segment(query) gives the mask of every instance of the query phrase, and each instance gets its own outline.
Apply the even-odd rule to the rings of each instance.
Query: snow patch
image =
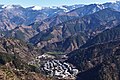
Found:
[[[63,6],[60,6],[59,8],[64,10],[65,12],[69,12],[71,10],[69,10]]]
[[[42,10],[43,8],[44,7],[37,6],[33,6],[33,8],[31,9],[36,10]]]
[[[57,9],[58,9],[58,7],[54,6],[52,6],[48,8]]]
[[[9,9],[15,8],[12,6],[14,5],[3,5],[2,8]]]
[[[98,8],[102,10],[103,8],[104,10],[104,6],[102,5],[97,5]]]

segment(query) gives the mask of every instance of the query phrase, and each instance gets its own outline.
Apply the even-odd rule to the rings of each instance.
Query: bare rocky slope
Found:
[[[120,72],[119,65],[119,59],[120,59],[119,55],[120,47],[119,30],[120,26],[119,26],[106,30],[103,32],[99,34],[90,41],[92,42],[86,42],[86,44],[82,46],[84,47],[82,47],[74,51],[69,54],[68,55],[68,59],[67,61],[71,63],[75,66],[80,70],[80,74],[79,72],[77,80],[107,80],[119,80],[119,70]],[[91,44],[89,45],[85,45],[87,44]]]
[[[3,80],[14,80],[12,79],[17,80],[53,80],[55,79],[46,76],[42,74],[41,73],[39,69],[34,65],[30,64],[30,62],[34,60],[36,56],[40,55],[40,54],[39,50],[35,49],[34,47],[19,40],[15,39],[11,39],[1,38],[0,41],[0,79]]]
[[[119,23],[120,18],[118,17],[120,14],[119,12],[113,9],[107,8],[108,9],[104,9],[93,14],[85,16],[84,17],[71,20],[67,21],[57,25],[57,26],[49,28],[49,29],[42,31],[34,36],[35,37],[30,38],[29,42],[32,43],[40,48],[43,48],[47,50],[49,49],[50,50],[57,50],[57,48],[63,52],[68,52],[69,50],[69,52],[79,48],[82,45],[94,37],[98,34],[102,32],[107,29],[109,29],[118,25]],[[64,45],[65,41],[69,42],[67,43],[69,44]],[[78,38],[79,40],[79,41],[77,40]],[[64,46],[61,45],[63,44]],[[64,49],[61,49],[62,48]]]

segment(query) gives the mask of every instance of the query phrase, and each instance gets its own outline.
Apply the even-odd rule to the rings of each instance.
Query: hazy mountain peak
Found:
[[[50,6],[49,8],[55,9],[59,8],[56,6]]]
[[[3,5],[2,8],[10,9],[14,8],[13,5]]]
[[[34,7],[31,9],[35,10],[42,10],[44,8],[40,6],[33,6]]]
[[[21,8],[21,6],[19,5],[3,5],[2,8],[5,9],[12,9],[17,8]]]
[[[116,0],[114,1],[112,2],[114,3],[120,3],[120,0]]]

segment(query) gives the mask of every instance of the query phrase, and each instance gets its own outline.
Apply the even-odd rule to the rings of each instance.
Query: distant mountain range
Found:
[[[81,33],[85,34],[86,38],[84,42],[88,41],[86,40],[90,38],[91,38],[107,28],[114,27],[112,26],[117,26],[118,23],[119,25],[119,10],[120,2],[118,1],[114,3],[96,4],[85,5],[79,4],[81,5],[65,6],[67,5],[56,7],[58,6],[48,7],[44,7],[34,6],[25,8],[19,5],[1,5],[0,8],[1,9],[0,13],[1,19],[0,24],[1,28],[0,31],[1,37],[12,37],[26,41],[34,44],[40,46],[41,46],[42,49],[45,45],[46,47],[48,43],[60,42],[60,41],[64,40],[70,36],[80,32],[80,34],[82,30],[83,32]],[[44,37],[49,37],[49,39],[44,41]],[[41,37],[38,35],[42,35],[44,36]],[[43,38],[43,40],[40,40],[40,38]],[[81,44],[79,44],[78,47],[79,48]],[[55,30],[57,26],[57,28],[59,29]],[[47,35],[49,34],[47,33],[51,33],[52,34]],[[48,34],[45,36],[43,35],[45,34]]]
[[[101,4],[94,4],[86,5],[82,4],[69,6],[66,5],[60,6],[47,7],[33,6],[25,8],[19,5],[0,5],[0,54],[0,64],[6,68],[9,67],[14,77],[20,77],[17,79],[19,80],[21,76],[20,75],[27,74],[22,77],[31,74],[34,78],[31,79],[37,80],[44,79],[42,80],[50,79],[55,80],[62,79],[93,80],[119,80],[120,71],[119,60],[120,60],[119,53],[120,47],[119,49],[120,43],[120,0],[113,3],[112,2]],[[6,72],[1,70],[4,68],[0,68],[1,73],[5,73]],[[28,74],[24,72],[28,70]],[[20,73],[23,71],[24,73]],[[43,77],[41,73],[43,73]],[[20,67],[23,66],[23,68]]]

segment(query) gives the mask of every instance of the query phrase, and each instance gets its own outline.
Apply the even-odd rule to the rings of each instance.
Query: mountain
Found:
[[[46,52],[55,52],[53,51],[59,52],[68,53],[77,49],[82,45],[86,43],[85,41],[88,41],[86,40],[87,38],[86,34],[82,33],[77,33],[79,34],[76,34],[65,39],[59,42],[54,42],[56,43],[49,44],[41,49],[44,50]]]
[[[47,29],[55,26],[63,22],[74,19],[75,18],[77,18],[77,16],[70,16],[65,13],[59,13],[55,15],[53,15],[53,16],[48,18],[41,21],[38,21],[31,24],[28,26],[33,26],[33,28],[35,28],[38,32],[39,30],[39,32]]]
[[[36,26],[37,25],[39,31],[41,31],[49,28],[52,27],[56,26],[56,25],[61,23],[64,22],[68,21],[69,20],[74,19],[78,17],[80,18],[84,16],[89,15],[102,10],[108,8],[115,9],[113,10],[119,11],[120,4],[119,4],[120,2],[118,1],[114,3],[95,4],[85,5],[80,5],[66,6],[65,5],[63,6],[57,7],[53,6],[55,7],[50,7],[50,9],[56,9],[57,11],[58,12],[54,12],[45,9],[47,9],[49,8],[42,8],[42,9],[44,13],[44,9],[46,13],[47,10],[49,12],[46,14],[50,13],[52,14],[52,15],[45,19],[46,20],[40,21],[33,23],[33,26]],[[54,14],[51,13],[56,13]]]
[[[99,51],[97,52],[102,51],[107,48],[108,50],[109,51],[110,51],[109,48],[110,47],[112,50],[115,45],[115,47],[120,44],[118,44],[119,42],[119,35],[120,37],[119,33],[120,25],[117,26],[110,29],[108,29],[100,33],[93,38],[93,39],[87,41],[89,42],[87,42],[81,47],[77,50],[74,51],[70,53],[70,56],[75,55],[73,56],[76,57],[74,56],[80,54],[81,55],[90,54],[90,55],[85,55],[89,57],[90,57],[91,54],[92,56],[92,53],[94,53],[98,54],[95,52]],[[87,44],[92,44],[90,45],[85,45]],[[106,45],[107,46],[102,46],[102,45]],[[69,58],[69,59],[73,59],[73,58]],[[110,44],[112,46],[109,46]],[[77,53],[78,50],[79,53]],[[73,52],[74,53],[76,54],[74,55]],[[97,48],[99,49],[96,49]],[[84,52],[81,52],[82,51]],[[89,52],[86,52],[87,51]]]
[[[42,27],[42,30],[45,26],[46,28],[44,29],[51,27],[52,27],[60,23],[74,18],[77,17],[82,17],[86,15],[92,14],[99,11],[104,9],[107,8],[111,8],[116,10],[119,11],[120,2],[118,1],[115,3],[111,3],[99,4],[83,5],[82,4],[78,5],[67,6],[67,5],[60,6],[46,7],[34,6],[25,8],[19,5],[0,5],[0,14],[1,18],[0,25],[2,26],[1,28],[2,32],[4,29],[4,31],[13,29],[18,25],[24,25],[26,26],[30,24],[38,22],[39,23],[40,23],[39,27],[43,26]],[[47,25],[47,26],[44,25],[48,24]],[[41,27],[40,30],[41,32]],[[71,18],[72,16],[73,18]],[[64,18],[65,17],[67,18]],[[42,21],[43,20],[45,21]]]
[[[10,38],[6,39],[7,38],[1,38],[0,41],[0,49],[1,51],[0,52],[5,53],[16,55],[18,55],[21,59],[22,60],[26,62],[29,62],[26,60],[33,60],[36,54],[37,55],[38,55],[37,48],[36,48],[31,45],[19,40]]]
[[[81,17],[82,17],[86,15],[92,14],[99,11],[104,9],[109,8],[116,9],[114,10],[120,11],[120,1],[115,1],[117,2],[109,2],[102,4],[95,4],[85,5],[82,7],[77,8],[68,12],[67,14],[71,15],[75,15]]]
[[[54,26],[56,23],[56,25],[60,23],[74,18],[74,16],[70,16],[66,15],[66,11],[64,10],[70,10],[75,9],[75,8],[84,6],[85,5],[80,5],[66,6],[66,5],[58,7],[55,6],[51,7],[44,7],[34,6],[25,8],[19,5],[0,5],[0,17],[1,15],[0,22],[0,33],[1,37],[5,36],[6,37],[14,37],[20,39],[20,38],[25,41],[26,41],[30,38],[34,36],[36,33],[49,28],[50,27]],[[16,30],[18,27],[22,26],[20,29],[22,29],[22,30],[23,31],[19,30],[19,33],[16,32]],[[23,29],[23,25],[24,27],[29,26],[30,26],[28,30],[28,28],[23,30]],[[36,10],[35,8],[40,8]],[[23,36],[20,35],[23,34]],[[48,25],[50,26],[45,26]]]
[[[61,23],[64,22],[68,21],[72,19],[74,19],[80,17],[80,18],[87,15],[92,14],[99,11],[103,9],[104,9],[106,8],[101,8],[96,4],[90,4],[92,5],[88,5],[76,7],[74,6],[76,5],[72,6],[68,6],[54,7],[54,8],[58,10],[61,9],[65,10],[66,8],[67,12],[64,11],[62,12],[57,11],[59,12],[52,12],[53,13],[57,13],[53,15],[48,18],[44,19],[46,20],[36,22],[31,25],[36,26],[39,28],[37,29],[41,31],[47,29],[48,29],[48,28],[56,26],[56,25]],[[67,8],[71,7],[70,10]],[[51,12],[50,10],[49,13],[51,13]],[[44,7],[43,10],[45,10]],[[99,10],[94,10],[97,9]],[[76,15],[77,14],[79,15]]]
[[[18,5],[5,5],[7,6],[3,6],[3,8],[0,12],[0,17],[1,15],[0,21],[1,19],[0,23],[1,27],[2,25],[1,30],[4,30],[5,31],[13,29],[18,25],[25,25],[30,24],[33,20],[33,23],[36,19],[37,18],[39,20],[44,19],[44,16],[47,16],[42,13],[37,11],[31,10],[26,9]]]
[[[30,39],[30,43],[32,43],[40,47],[41,48],[45,47],[43,46],[51,45],[53,42],[53,44],[57,42],[61,42],[60,41],[64,43],[65,39],[73,35],[80,33],[84,34],[84,37],[83,38],[85,43],[88,39],[91,39],[92,38],[103,31],[107,29],[115,26],[119,24],[119,22],[120,18],[117,16],[120,16],[120,13],[117,11],[116,10],[107,8],[93,14],[79,18],[67,21],[57,25],[58,26],[52,27],[39,33]],[[78,46],[82,45],[83,44],[79,44]],[[70,42],[67,40],[66,40],[66,41]]]
[[[109,8],[107,7],[112,8],[119,11],[120,9],[119,10],[120,6],[120,1],[115,1],[117,2],[108,2],[103,4],[106,9],[106,7]]]
[[[117,41],[113,41],[105,43],[95,45],[85,48],[76,50],[72,52],[68,55],[68,62],[69,62],[75,65],[80,71],[80,74],[79,72],[77,80],[81,79],[82,80],[104,80],[102,79],[107,80],[107,79],[114,80],[112,79],[118,80],[119,78],[119,70],[120,72],[119,65],[120,67],[119,62],[119,52],[120,48],[119,45],[120,41],[119,40]]]
[[[69,10],[73,8],[74,10],[74,8],[82,6],[83,5],[75,5],[72,7],[73,6],[68,7],[70,6],[55,7],[50,7],[52,8],[48,7],[42,8],[38,7],[38,6],[29,7],[25,8],[19,5],[1,5],[0,8],[0,13],[1,19],[0,17],[1,22],[0,20],[0,25],[2,26],[1,30],[9,30],[13,29],[18,25],[26,25],[26,26],[34,22],[43,20],[55,14],[62,12],[64,12],[64,10],[69,9]],[[35,8],[39,8],[41,9],[36,10]]]
[[[28,80],[28,79],[41,80],[41,79],[44,80],[51,80],[49,79],[55,80],[53,79],[48,77],[40,73],[40,70],[35,65],[31,64],[31,61],[34,61],[36,58],[36,56],[41,55],[41,52],[36,48],[31,45],[19,40],[10,38],[9,39],[3,38],[1,38],[0,41],[0,79],[4,80],[4,79],[8,80],[12,79],[19,80],[23,79]]]
[[[119,70],[120,72],[119,65],[120,67],[119,62],[120,61],[118,61],[120,57],[119,56],[119,52],[120,48],[119,43],[120,45],[120,41],[119,37],[120,35],[119,33],[120,25],[117,26],[110,29],[105,30],[97,35],[93,38],[84,44],[83,46],[76,50],[68,54],[68,58],[67,62],[69,62],[73,64],[75,66],[80,70],[80,72],[77,76],[77,80],[81,79],[82,80],[103,80],[101,79],[108,80],[106,79],[114,80],[112,79],[118,80],[119,78]],[[111,72],[113,73],[110,73]]]
[[[3,34],[6,35],[3,37],[10,38],[10,37],[22,40],[26,42],[31,38],[38,33],[37,31],[32,28],[32,26],[17,26],[17,27],[9,31],[7,31]]]
[[[67,6],[65,5],[57,7],[56,6],[50,7],[46,7],[34,6],[25,8],[19,5],[1,5],[0,9],[1,9],[0,13],[1,17],[0,25],[2,26],[0,30],[2,32],[6,31],[8,32],[10,30],[15,29],[18,25],[27,26],[32,26],[32,28],[40,32],[41,31],[42,31],[51,27],[53,27],[61,23],[66,22],[72,19],[74,19],[78,17],[82,17],[97,12],[106,8],[114,8],[116,10],[118,10],[118,8],[115,8],[117,4],[117,6],[119,6],[118,2],[116,3],[109,3],[109,4],[107,3],[99,5],[98,4],[84,5],[77,5]],[[79,16],[77,15],[72,14],[73,12],[74,14],[74,12],[78,14],[79,14]],[[38,8],[36,11],[35,8]],[[5,34],[1,34],[2,36]],[[67,11],[67,12],[65,11],[66,9]],[[77,13],[78,12],[80,13]]]
[[[119,62],[120,38],[120,16],[120,1],[116,1],[115,3],[94,4],[86,5],[75,5],[69,6],[65,5],[61,6],[43,7],[39,6],[33,6],[25,8],[19,5],[0,5],[0,62],[0,79],[3,79],[7,74],[7,79],[14,79],[23,80],[21,79],[30,80],[55,80],[62,79],[93,80],[119,80],[120,67]]]
[[[120,37],[120,25],[117,26],[110,29],[107,29],[101,33],[100,33],[93,38],[93,39],[87,41],[89,42],[86,42],[82,47],[81,45],[81,49],[83,47],[88,47],[93,45],[107,42],[119,40],[120,39],[119,35]]]
[[[67,12],[79,7],[83,7],[85,5],[81,4],[77,4],[79,5],[73,5],[69,6],[65,5],[59,6],[54,6],[46,7],[36,6],[28,7],[28,9],[36,10],[46,13],[44,14],[48,14],[48,16],[54,15],[55,13],[66,12]]]
[[[66,14],[73,15],[74,15],[82,17],[86,15],[92,14],[103,9],[105,9],[102,5],[101,3],[101,5],[95,4],[89,4],[91,5],[86,5],[82,7],[74,9],[75,10],[72,10]]]

